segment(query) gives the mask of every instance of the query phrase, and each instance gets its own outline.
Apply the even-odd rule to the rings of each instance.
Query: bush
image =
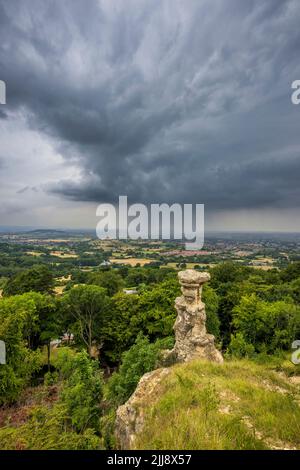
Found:
[[[28,346],[28,338],[32,332],[36,330],[37,326],[37,317],[35,304],[29,293],[23,295],[6,298],[0,300],[0,339],[4,341],[6,345],[6,357],[7,363],[0,366],[0,405],[6,403],[10,403],[16,400],[24,387],[29,383],[33,373],[39,369],[41,365],[41,355],[39,351],[31,351]]]
[[[146,373],[154,369],[158,360],[161,349],[171,346],[172,339],[168,338],[164,340],[159,340],[154,343],[150,343],[147,337],[145,337],[141,334],[139,334],[134,345],[126,352],[122,355],[122,363],[118,372],[114,373],[109,381],[109,388],[108,397],[115,406],[122,404],[128,399],[135,389],[141,377]]]
[[[44,407],[37,407],[32,411],[28,422],[16,428],[6,427],[0,429],[0,450],[96,450],[101,448],[101,441],[99,437],[95,435],[95,431],[89,428],[85,430],[80,434],[67,428],[66,426],[67,408],[62,404],[57,404],[51,409]]]
[[[54,372],[47,372],[44,376],[44,384],[47,386],[51,386],[57,383],[58,382],[59,374],[57,371],[52,371]]]
[[[83,432],[90,427],[95,431],[99,431],[100,404],[103,390],[103,382],[102,375],[97,362],[89,358],[85,350],[75,354],[66,348],[58,353],[57,365],[59,369],[64,382],[60,398],[60,402],[66,407],[69,422],[73,430],[77,432]]]
[[[245,338],[244,338],[242,333],[236,333],[236,335],[232,335],[231,337],[231,341],[228,348],[228,353],[232,356],[238,358],[247,357],[252,358],[255,353],[255,349],[253,345],[246,342]]]

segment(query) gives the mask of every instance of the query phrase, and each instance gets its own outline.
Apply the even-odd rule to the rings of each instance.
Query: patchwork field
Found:
[[[52,251],[49,253],[53,256],[59,257],[62,258],[78,258],[78,255],[77,255],[73,253],[66,252],[60,251]]]
[[[34,251],[27,251],[26,253],[27,255],[39,257],[40,256],[44,253],[40,252]]]
[[[157,261],[153,259],[139,258],[129,258],[121,259],[111,258],[109,261],[114,264],[116,264],[134,266],[138,265],[143,266],[150,263]]]
[[[199,263],[191,263],[187,262],[186,264],[185,262],[186,268],[184,269],[193,269],[196,267],[194,266],[199,266],[201,268],[207,268],[215,266],[217,264],[211,263],[207,264]],[[175,269],[181,269],[176,262],[170,262],[165,265],[161,267],[167,267]]]

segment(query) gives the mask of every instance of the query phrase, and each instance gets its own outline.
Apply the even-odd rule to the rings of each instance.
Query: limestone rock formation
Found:
[[[213,335],[207,333],[205,325],[206,321],[205,304],[201,301],[202,285],[210,279],[209,273],[196,271],[191,269],[178,272],[179,281],[181,285],[182,296],[175,299],[175,307],[177,311],[177,317],[174,326],[176,342],[174,348],[171,353],[176,362],[185,362],[197,358],[202,358],[216,362],[223,363],[223,358],[220,352],[215,348]]]
[[[173,350],[165,351],[162,361],[162,365],[169,365],[179,362],[186,362],[197,358],[201,358],[219,363],[223,363],[223,358],[220,352],[215,348],[213,335],[207,333],[205,324],[206,320],[205,306],[201,299],[202,285],[210,279],[210,274],[203,272],[199,272],[189,269],[184,271],[179,272],[178,276],[181,286],[182,296],[175,299],[175,306],[178,315],[174,325],[175,335],[176,341]],[[163,377],[170,373],[170,368],[164,367],[153,371],[144,375],[141,379],[135,391],[126,403],[118,408],[116,420],[116,438],[121,449],[130,449],[134,448],[135,436],[142,430],[144,423],[144,409],[150,400],[152,404],[157,399],[159,385]]]
[[[121,449],[130,449],[134,448],[134,442],[137,434],[142,430],[144,423],[144,409],[150,401],[155,403],[155,399],[159,397],[158,388],[161,379],[169,373],[170,369],[166,368],[160,368],[146,374],[141,378],[137,387],[134,393],[124,405],[120,406],[117,410],[115,433],[118,445]]]

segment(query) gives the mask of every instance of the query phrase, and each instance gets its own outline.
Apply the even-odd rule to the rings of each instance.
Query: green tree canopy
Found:
[[[103,330],[104,318],[107,317],[111,303],[107,295],[105,288],[94,285],[80,285],[75,287],[74,287],[65,295],[64,302],[69,311],[68,314],[68,318],[72,319],[74,331],[85,345],[90,355],[92,354],[93,341],[98,347],[101,344],[103,336]]]
[[[3,290],[3,295],[6,296],[26,293],[27,292],[32,291],[51,294],[53,293],[54,281],[53,275],[47,266],[43,265],[38,265],[20,272],[8,280]]]
[[[4,341],[6,346],[6,357],[7,363],[0,366],[0,404],[14,401],[18,396],[22,389],[30,380],[32,373],[38,369],[41,365],[39,352],[30,350],[28,343],[31,335],[38,330],[38,316],[36,306],[34,300],[31,295],[26,294],[0,299],[0,339]]]
[[[292,342],[297,338],[300,333],[300,308],[291,301],[283,301],[269,302],[260,300],[255,294],[242,297],[241,302],[233,309],[233,325],[235,332],[241,334],[246,343],[253,345],[257,352],[265,352],[272,353],[278,349],[290,349]]]
[[[124,282],[122,276],[118,273],[112,270],[103,271],[96,273],[90,274],[88,283],[102,287],[106,289],[109,296],[112,296],[122,289],[124,286]]]

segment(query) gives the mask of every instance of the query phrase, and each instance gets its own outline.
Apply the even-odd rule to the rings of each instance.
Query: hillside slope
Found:
[[[159,369],[143,377],[136,391],[128,402],[118,410],[117,435],[124,435],[120,447],[136,449],[300,449],[300,434],[299,377],[290,378],[282,372],[278,373],[269,366],[256,364],[249,361],[228,361],[222,365],[197,360],[165,369]],[[291,371],[295,373],[295,366],[291,366]]]

